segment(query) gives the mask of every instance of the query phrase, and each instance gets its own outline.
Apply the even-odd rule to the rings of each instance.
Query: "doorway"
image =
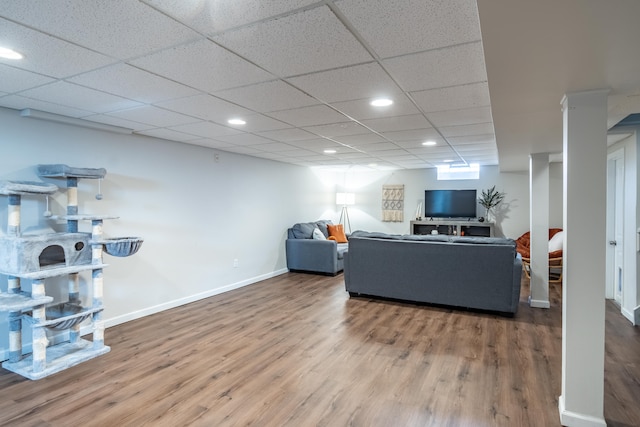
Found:
[[[606,298],[614,300],[619,306],[623,306],[624,290],[624,178],[625,174],[624,163],[624,147],[609,154],[607,160],[607,265]]]

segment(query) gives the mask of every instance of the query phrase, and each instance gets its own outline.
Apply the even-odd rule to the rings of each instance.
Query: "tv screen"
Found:
[[[471,190],[425,190],[425,218],[475,218],[477,202],[475,189]]]

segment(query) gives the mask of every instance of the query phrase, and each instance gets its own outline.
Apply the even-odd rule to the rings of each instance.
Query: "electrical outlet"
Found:
[[[217,163],[220,161],[220,157],[218,153],[215,153],[214,156],[214,162]]]
[[[233,266],[234,268],[238,268],[239,266],[239,261],[237,258],[233,260]]]

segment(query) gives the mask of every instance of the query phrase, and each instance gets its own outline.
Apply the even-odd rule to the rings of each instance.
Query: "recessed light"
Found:
[[[447,159],[442,161],[445,163],[451,163],[455,161],[452,159]]]
[[[324,152],[326,154],[335,154],[337,151],[334,149],[325,149]]]
[[[24,58],[23,57],[23,55],[11,49],[3,47],[0,47],[0,56],[1,58],[10,59],[15,59],[15,60]]]
[[[427,141],[426,141],[422,143],[422,145],[427,146],[435,146],[436,144],[436,142],[431,140]]]
[[[393,104],[393,100],[386,98],[377,98],[379,99],[375,99],[370,102],[370,105],[377,107],[383,107],[388,106]]]
[[[236,118],[234,119],[229,119],[228,122],[229,124],[236,125],[245,125],[246,123],[247,122],[241,119]]]
[[[374,168],[372,167],[376,167],[379,165],[376,163],[371,163],[367,166]]]

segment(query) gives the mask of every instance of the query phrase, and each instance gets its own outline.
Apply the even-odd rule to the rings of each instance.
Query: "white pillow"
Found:
[[[313,239],[322,240],[326,240],[326,238],[322,232],[317,226],[312,233],[312,237]]]
[[[560,231],[555,234],[549,241],[548,248],[548,252],[550,253],[559,250],[563,249],[563,231]]]

